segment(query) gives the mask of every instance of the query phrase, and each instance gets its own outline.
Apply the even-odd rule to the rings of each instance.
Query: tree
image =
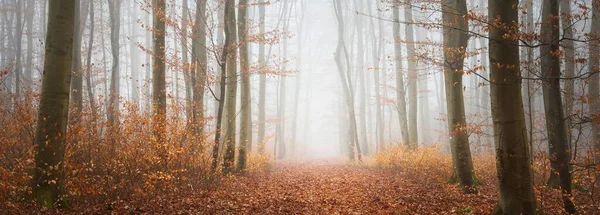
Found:
[[[35,136],[35,167],[33,172],[32,185],[33,196],[35,200],[47,208],[58,207],[68,207],[64,189],[64,168],[65,140],[68,116],[72,54],[75,14],[76,5],[75,0],[51,0],[49,4],[48,21],[48,34],[46,38],[44,69],[38,114],[37,126]]]
[[[543,5],[541,34],[541,40],[542,44],[540,51],[542,58],[541,68],[543,85],[543,97],[548,139],[550,163],[553,170],[548,181],[550,187],[560,187],[563,192],[563,199],[566,211],[571,214],[576,213],[575,206],[568,196],[571,194],[571,174],[569,168],[569,160],[567,131],[565,125],[563,106],[561,98],[560,77],[561,77],[560,56],[552,53],[559,53],[559,39],[560,33],[558,28],[560,20],[556,19],[559,15],[559,5],[558,0],[545,0]]]
[[[338,33],[338,42],[335,54],[335,60],[340,78],[342,83],[342,87],[350,126],[349,139],[348,148],[349,152],[348,154],[350,159],[354,161],[355,151],[359,161],[362,160],[360,145],[358,136],[356,116],[354,106],[354,97],[352,83],[352,79],[350,76],[350,64],[347,49],[345,44],[343,12],[341,5],[340,0],[333,0],[335,15],[337,19]],[[344,55],[346,64],[345,67],[342,63],[342,55]]]
[[[226,59],[227,69],[226,80],[227,78],[226,91],[221,92],[226,94],[225,104],[227,111],[227,124],[225,136],[225,150],[223,166],[223,172],[226,174],[231,173],[234,169],[235,150],[236,142],[236,122],[237,76],[236,43],[236,27],[235,4],[235,0],[226,0],[225,25],[226,37],[231,37],[226,45],[231,51],[226,54],[228,54]]]
[[[76,0],[75,23],[75,32],[73,50],[73,59],[71,69],[73,73],[71,77],[71,90],[72,102],[74,113],[74,120],[72,121],[77,121],[82,110],[83,106],[83,87],[82,64],[82,55],[81,51],[82,47],[83,29],[87,15],[89,1],[82,1],[87,4],[82,4],[81,0]]]
[[[207,0],[197,0],[196,5],[196,11],[195,24],[193,30],[193,34],[195,38],[193,41],[192,52],[195,58],[192,63],[194,65],[190,75],[191,76],[193,92],[192,107],[192,115],[193,125],[195,125],[195,131],[199,134],[203,131],[205,123],[204,122],[204,94],[206,82],[207,68],[206,37],[206,8]]]
[[[465,114],[465,110],[463,90],[463,72],[466,48],[468,44],[469,37],[467,33],[468,27],[468,22],[463,18],[467,13],[466,0],[446,0],[442,2],[442,17],[444,25],[443,30],[444,62],[444,70],[443,72],[445,79],[446,104],[448,116],[448,127],[450,135],[450,147],[452,155],[454,174],[463,187],[463,191],[468,193],[477,192],[473,187],[475,184],[475,177],[468,136],[467,131],[467,124]]]
[[[519,29],[513,24],[518,23],[518,11],[516,7],[518,0],[509,0],[505,1],[495,0],[488,0],[488,12],[491,24],[489,34],[489,53],[491,86],[491,104],[496,150],[496,162],[499,186],[499,203],[492,214],[536,214],[536,201],[533,188],[533,180],[529,146],[527,136],[522,102],[518,41],[509,34],[514,33],[504,29]]]
[[[153,41],[152,78],[152,102],[154,135],[159,143],[165,141],[166,123],[166,90],[165,57],[165,35],[166,31],[165,18],[165,12],[166,4],[165,0],[152,0],[153,14],[153,26],[152,37]]]
[[[572,142],[572,136],[570,130],[571,124],[572,126],[571,114],[573,111],[573,102],[575,94],[575,79],[568,79],[570,80],[565,80],[564,87],[565,94],[563,100],[565,116],[566,116],[567,142],[570,145]],[[570,40],[563,40],[561,43],[564,53],[565,77],[570,78],[575,77],[575,52],[574,41]],[[573,38],[573,28],[571,20],[571,8],[570,1],[560,1],[561,23],[565,38]]]
[[[402,141],[406,147],[412,147],[410,140],[407,116],[406,105],[406,98],[404,86],[403,70],[402,65],[402,48],[400,32],[400,20],[399,16],[400,12],[400,7],[396,5],[393,9],[393,16],[394,22],[393,26],[394,32],[394,47],[396,68],[396,83],[397,109],[400,126],[401,133],[402,137]]]
[[[111,27],[110,36],[111,34],[110,41],[112,58],[111,77],[110,93],[109,98],[108,119],[111,126],[115,126],[118,125],[119,119],[119,110],[120,82],[119,59],[120,46],[119,42],[120,34],[121,0],[109,0],[108,6],[109,6],[110,25]],[[155,51],[155,55],[157,54]]]
[[[259,44],[258,63],[259,71],[261,71],[259,75],[259,87],[258,124],[258,139],[257,143],[260,144],[258,152],[260,153],[264,152],[265,131],[266,119],[266,74],[262,70],[265,66],[265,46],[262,42]],[[260,0],[259,5],[259,34],[264,36],[265,32],[265,4],[264,0]]]
[[[598,39],[600,36],[600,0],[592,0],[593,7],[592,22],[590,32],[591,38],[589,46],[589,53],[588,68],[591,74],[588,80],[588,89],[590,101],[589,102],[589,116],[596,121],[592,122],[591,130],[592,136],[591,140],[595,149],[595,153],[600,154],[600,123],[596,122],[600,120],[598,116],[600,113],[600,101],[598,101],[600,97],[600,79],[599,71],[600,59],[599,61],[600,53],[599,49],[600,47],[600,43]],[[600,155],[595,155],[595,161],[600,163]]]
[[[416,48],[415,47],[415,41],[414,34],[413,25],[407,25],[405,33],[406,35],[406,40],[409,42],[406,44],[408,59],[408,70],[407,74],[408,88],[408,104],[409,102],[408,123],[409,139],[408,139],[410,147],[414,148],[418,147],[418,138],[417,115],[418,110],[417,91],[418,78],[417,63],[417,58],[415,55]],[[412,0],[407,1],[407,6],[404,13],[405,17],[405,21],[411,22],[413,18],[412,11]]]
[[[240,58],[241,78],[242,76],[241,85],[241,112],[240,135],[240,142],[238,160],[238,171],[243,172],[246,168],[246,164],[248,149],[251,144],[252,129],[251,128],[251,99],[250,76],[250,62],[247,37],[248,30],[247,29],[247,14],[248,0],[239,0],[238,19],[238,38],[240,42],[239,50]]]

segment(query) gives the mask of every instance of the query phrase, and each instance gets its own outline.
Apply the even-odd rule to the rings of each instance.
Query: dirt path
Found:
[[[191,196],[171,201],[166,208],[162,208],[164,213],[203,214],[456,214],[452,211],[471,207],[474,214],[489,213],[495,201],[495,197],[480,195],[460,195],[457,189],[453,186],[423,180],[407,179],[399,174],[370,168],[344,165],[340,163],[325,161],[316,162],[294,162],[276,163],[270,172],[245,176],[238,176],[227,178],[221,181],[218,189],[198,192]]]

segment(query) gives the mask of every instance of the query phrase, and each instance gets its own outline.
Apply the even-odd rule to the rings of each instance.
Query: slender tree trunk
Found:
[[[592,125],[591,134],[592,132],[591,142],[595,149],[595,154],[600,154],[600,123],[596,122],[599,120],[595,115],[600,114],[600,101],[597,99],[600,98],[599,77],[599,63],[600,65],[599,59],[600,55],[599,51],[600,43],[598,39],[600,36],[600,0],[592,0],[593,8],[592,21],[590,33],[594,39],[590,41],[589,52],[588,68],[591,75],[588,79],[588,91],[591,99],[589,102],[589,113],[591,118],[596,120]],[[595,155],[595,161],[600,163],[600,155]]]
[[[88,50],[86,64],[86,82],[88,97],[90,103],[90,107],[92,112],[93,119],[94,121],[97,116],[96,115],[96,109],[94,93],[92,82],[92,58],[94,38],[95,23],[94,20],[94,6],[93,1],[90,1],[90,32],[88,44]]]
[[[140,100],[140,96],[139,95],[140,89],[139,85],[140,81],[140,55],[138,51],[138,37],[137,33],[141,31],[138,27],[137,20],[138,19],[137,14],[137,4],[135,1],[131,1],[131,6],[130,11],[131,9],[129,28],[130,32],[129,43],[130,54],[130,58],[131,66],[130,64],[131,74],[131,101],[135,104],[139,104]],[[186,52],[183,53],[186,54]]]
[[[238,8],[238,37],[240,42],[239,51],[240,55],[241,81],[241,112],[240,135],[240,141],[237,170],[243,173],[246,169],[246,165],[248,148],[251,144],[250,139],[252,135],[251,124],[251,98],[250,75],[250,62],[247,37],[247,16],[248,0],[240,0]]]
[[[263,71],[265,64],[265,47],[264,42],[260,42],[259,47],[258,55],[259,79],[259,89],[258,120],[258,135],[259,153],[264,153],[266,116],[266,108],[265,110],[266,102],[266,75]],[[259,11],[259,34],[264,36],[265,32],[265,9],[264,0],[260,0]]]
[[[226,44],[231,51],[228,54],[226,64],[227,62],[227,87],[225,92],[226,96],[227,126],[225,136],[225,150],[223,168],[223,173],[228,174],[234,170],[234,164],[236,140],[236,127],[237,81],[237,54],[235,44],[237,44],[236,35],[236,25],[235,2],[234,0],[226,0],[226,7],[231,10],[226,9],[225,22],[225,28],[227,33],[226,37],[231,36],[230,42]]]
[[[341,8],[340,0],[333,0],[335,13],[337,19],[338,29],[338,43],[335,54],[335,60],[342,83],[342,87],[344,94],[344,98],[348,111],[350,130],[350,142],[348,143],[349,156],[351,160],[355,160],[355,149],[360,162],[362,159],[359,140],[357,134],[357,127],[356,116],[354,108],[354,98],[352,84],[352,79],[349,72],[350,68],[350,64],[348,54],[345,45],[344,29],[343,12]],[[346,67],[343,66],[342,61],[342,54],[345,54]],[[346,70],[346,74],[344,74],[344,69]]]
[[[572,140],[572,132],[571,134],[572,121],[571,117],[573,110],[573,104],[575,93],[574,89],[575,81],[574,79],[565,80],[564,87],[564,96],[563,101],[566,119],[567,139],[567,143],[571,153],[575,150],[571,148]],[[571,40],[563,40],[561,43],[564,53],[565,77],[569,78],[573,78],[575,75],[575,53],[574,42]],[[571,8],[570,1],[566,0],[561,0],[560,2],[561,24],[565,38],[573,38],[573,28],[571,20]]]
[[[161,144],[166,144],[166,109],[167,105],[166,96],[166,88],[165,45],[166,23],[165,25],[166,7],[166,0],[152,0],[153,12],[153,26],[152,37],[153,41],[152,80],[152,96],[153,122],[154,134],[158,143]],[[160,156],[163,161],[166,168],[166,158],[167,154],[164,150]]]
[[[454,171],[454,173],[463,187],[463,192],[470,193],[477,191],[473,187],[475,184],[475,178],[467,130],[467,124],[465,116],[465,109],[463,91],[464,58],[469,38],[467,34],[468,26],[467,20],[461,18],[467,14],[466,0],[446,0],[442,2],[443,24],[450,27],[444,27],[443,43],[444,47],[444,70],[446,99],[448,118],[448,125],[450,136],[450,142]]]
[[[34,8],[36,0],[28,0],[26,9],[27,39],[27,54],[26,67],[24,81],[25,86],[32,86],[33,82],[33,67],[34,69],[33,60],[33,53],[34,49],[33,40],[33,22],[35,14]],[[41,15],[44,16],[45,14]]]
[[[48,17],[48,35],[46,39],[44,70],[42,81],[42,86],[35,139],[35,167],[33,171],[32,186],[33,197],[42,205],[47,208],[60,207],[68,207],[64,189],[64,179],[65,175],[64,168],[65,140],[68,117],[69,95],[73,41],[76,4],[74,0],[51,0]]]
[[[109,8],[111,28],[111,39],[110,37],[112,59],[110,91],[109,100],[108,119],[111,126],[117,126],[119,121],[119,113],[120,109],[119,105],[120,89],[120,76],[119,59],[120,46],[119,42],[120,34],[121,0],[109,0]]]
[[[381,90],[380,77],[381,69],[379,59],[382,55],[383,51],[383,28],[381,22],[378,29],[379,35],[379,43],[377,42],[378,38],[375,34],[376,31],[375,26],[373,19],[369,19],[371,28],[372,52],[373,67],[374,69],[373,74],[375,93],[375,112],[376,118],[375,122],[376,140],[376,151],[379,152],[384,140],[383,127],[382,104],[382,100],[380,90]],[[368,10],[370,15],[374,15],[372,13],[371,3],[367,4]],[[381,11],[377,13],[380,15]]]
[[[16,20],[16,24],[15,28],[16,32],[14,33],[15,37],[15,43],[16,51],[15,49],[16,57],[16,62],[14,67],[15,81],[15,97],[17,102],[20,102],[21,98],[21,81],[21,77],[23,68],[22,61],[22,39],[24,31],[23,30],[23,1],[15,1],[16,11],[15,10]]]
[[[417,121],[418,105],[417,88],[418,80],[417,61],[417,57],[415,54],[416,49],[415,44],[413,25],[407,25],[405,35],[406,33],[406,40],[409,42],[406,44],[408,59],[408,100],[409,110],[408,115],[409,143],[410,147],[414,148],[418,147],[418,125]],[[412,12],[412,0],[408,0],[408,5],[405,9],[404,13],[405,17],[405,21],[412,22],[413,17]]]
[[[205,124],[204,119],[204,94],[206,83],[207,70],[208,66],[207,64],[206,41],[206,10],[207,0],[197,0],[196,5],[196,16],[193,35],[198,38],[193,40],[193,47],[192,47],[195,59],[193,62],[193,71],[191,71],[191,77],[193,88],[193,98],[192,105],[193,123],[196,127],[195,129],[198,134],[203,133]]]
[[[489,49],[490,53],[490,78],[493,82],[491,88],[491,106],[494,125],[494,134],[496,145],[496,162],[499,186],[499,202],[493,214],[536,214],[536,201],[533,188],[533,173],[531,165],[530,152],[527,136],[522,101],[518,42],[510,37],[506,37],[507,32],[497,27],[492,27],[490,31]],[[518,0],[509,0],[505,1],[495,0],[489,0],[488,12],[490,19],[494,20],[495,25],[509,26],[518,23],[518,9],[514,6],[518,4]]]
[[[394,27],[394,49],[395,53],[396,73],[396,80],[397,108],[398,116],[400,124],[400,128],[402,137],[402,141],[404,145],[410,148],[414,147],[411,143],[407,117],[406,104],[406,99],[404,87],[403,73],[402,62],[402,55],[401,46],[402,48],[400,33],[400,20],[399,16],[400,12],[400,7],[396,5],[393,9]]]
[[[542,72],[544,107],[545,111],[549,150],[549,156],[552,169],[548,184],[550,187],[561,188],[563,193],[563,198],[565,209],[570,214],[576,213],[575,206],[569,197],[571,193],[571,174],[569,170],[569,159],[567,139],[567,132],[565,124],[560,85],[561,70],[560,65],[560,56],[553,54],[560,52],[559,42],[560,32],[556,26],[559,26],[559,20],[554,17],[559,17],[559,0],[545,0],[543,6],[541,34],[541,40],[543,44],[549,44],[541,46],[540,51],[542,57],[541,72]]]
[[[90,3],[87,1],[76,0],[75,22],[74,25],[75,30],[73,50],[73,54],[71,84],[71,96],[72,109],[74,110],[73,115],[73,122],[78,121],[83,107],[83,92],[82,59],[82,52],[83,30],[85,26],[85,21],[87,18],[88,4]]]
[[[362,150],[366,156],[369,154],[368,140],[367,131],[367,105],[368,99],[366,92],[366,82],[364,66],[365,62],[364,58],[365,54],[364,48],[365,46],[364,39],[363,20],[363,16],[356,16],[355,19],[357,34],[357,66],[356,64],[359,86],[360,102],[359,111],[360,139]],[[354,0],[354,6],[357,11],[363,6],[363,2]]]

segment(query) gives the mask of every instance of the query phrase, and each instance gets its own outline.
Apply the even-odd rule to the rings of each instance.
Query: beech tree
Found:
[[[518,40],[509,36],[516,32],[508,32],[504,30],[518,22],[518,10],[514,7],[518,4],[518,0],[501,1],[497,0],[488,0],[488,7],[489,18],[492,25],[489,31],[489,54],[491,87],[491,105],[494,130],[494,137],[496,152],[496,162],[499,186],[499,202],[492,214],[536,214],[536,200],[533,188],[533,171],[531,166],[530,149],[527,136],[522,102]]]
[[[73,40],[74,36],[75,10],[77,9],[75,0],[50,0],[49,4],[48,17],[48,34],[46,39],[44,68],[38,113],[35,137],[35,165],[33,176],[32,190],[34,199],[46,208],[69,207],[64,187],[64,171],[65,139],[67,128],[70,87]]]

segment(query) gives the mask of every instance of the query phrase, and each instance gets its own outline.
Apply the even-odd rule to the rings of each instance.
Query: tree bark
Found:
[[[235,2],[234,0],[226,0],[225,24],[226,36],[232,37],[226,45],[231,50],[228,54],[226,62],[227,64],[227,74],[226,92],[222,92],[226,94],[225,104],[227,111],[227,124],[225,136],[225,150],[223,166],[223,174],[230,174],[234,169],[235,150],[236,142],[236,126],[237,82],[237,50],[236,46],[237,42],[236,37],[236,25]]]
[[[166,0],[152,0],[153,12],[153,26],[152,37],[153,41],[152,78],[152,96],[153,122],[154,134],[158,143],[161,144],[165,144],[166,138],[166,78],[165,69],[166,71],[165,62],[165,40],[166,26],[165,22],[166,10]],[[166,168],[166,158],[167,154],[163,151],[161,155]]]
[[[248,148],[251,143],[252,130],[251,129],[251,98],[250,75],[250,62],[247,37],[247,16],[248,0],[240,0],[238,8],[238,36],[240,43],[239,49],[241,74],[241,112],[240,135],[240,141],[237,170],[243,173],[246,169],[246,165]]]
[[[554,17],[559,17],[559,5],[558,0],[545,0],[543,5],[541,34],[541,40],[542,44],[548,44],[541,46],[540,51],[542,58],[541,67],[543,86],[543,93],[544,105],[548,138],[550,165],[553,170],[548,181],[548,186],[562,189],[564,206],[566,211],[571,214],[576,213],[575,206],[569,197],[571,193],[571,174],[569,170],[569,159],[567,139],[567,131],[565,125],[563,107],[561,98],[560,79],[561,75],[560,60],[560,56],[552,53],[557,53],[560,51],[559,42],[560,33],[558,28],[559,24],[559,20]]]
[[[68,112],[70,88],[70,72],[72,60],[72,49],[74,33],[75,9],[75,0],[51,0],[48,17],[48,33],[46,40],[44,71],[42,79],[42,86],[35,138],[35,167],[33,173],[32,184],[33,198],[47,208],[60,207],[68,207],[64,185],[64,168],[65,140],[68,117]]]
[[[589,53],[588,68],[591,76],[588,79],[588,90],[590,99],[589,104],[589,115],[595,121],[592,122],[591,131],[592,136],[591,139],[592,144],[595,150],[595,161],[600,163],[600,124],[598,116],[600,113],[600,102],[598,98],[600,98],[599,77],[600,77],[599,73],[600,55],[599,51],[600,45],[598,38],[600,38],[600,0],[593,0],[593,8],[592,21],[590,33],[592,39],[589,46]]]
[[[467,124],[465,116],[465,110],[463,88],[464,61],[466,49],[468,45],[469,36],[467,35],[468,23],[463,17],[467,15],[467,8],[465,0],[446,0],[442,2],[442,17],[444,25],[443,30],[444,62],[444,70],[446,98],[446,102],[448,117],[448,127],[450,135],[450,146],[453,163],[454,173],[458,179],[460,184],[463,188],[463,192],[468,193],[477,192],[474,188],[475,182],[475,177],[468,136],[467,131]]]
[[[266,102],[266,75],[263,71],[265,64],[265,47],[264,42],[260,42],[259,47],[258,60],[259,74],[259,89],[258,120],[258,138],[259,150],[258,148],[259,153],[264,153],[266,116],[266,108],[265,110]],[[259,34],[264,36],[265,32],[265,4],[264,0],[260,0],[259,11]]]
[[[499,202],[493,214],[536,214],[536,201],[533,188],[533,173],[531,165],[530,152],[527,136],[522,102],[518,41],[504,36],[508,33],[501,28],[511,26],[518,22],[518,9],[514,6],[518,5],[518,0],[489,0],[488,13],[491,21],[494,25],[489,32],[489,43],[490,77],[493,82],[491,86],[491,106],[494,125],[494,136],[496,144],[496,162],[499,186]]]
[[[401,133],[402,137],[402,141],[405,146],[409,148],[413,148],[413,145],[411,143],[407,117],[406,104],[406,97],[405,93],[404,84],[402,62],[402,48],[400,32],[400,20],[399,16],[400,12],[400,7],[396,5],[393,9],[393,15],[394,23],[393,27],[394,31],[394,49],[395,53],[396,73],[396,79],[397,109],[400,126]]]
[[[108,4],[109,8],[111,28],[111,35],[110,39],[112,59],[110,92],[109,99],[108,119],[111,126],[117,126],[119,121],[119,115],[120,109],[119,105],[120,89],[120,76],[119,59],[120,46],[119,42],[120,34],[121,0],[109,0]]]
[[[414,34],[413,25],[406,25],[406,40],[409,42],[406,44],[408,59],[408,72],[407,70],[408,78],[408,103],[409,108],[408,115],[409,143],[410,147],[414,148],[418,147],[418,125],[417,121],[418,105],[417,88],[418,83],[417,58],[415,55],[415,41]],[[412,0],[408,0],[405,9],[404,13],[405,17],[405,21],[412,22],[413,17],[412,12]]]

